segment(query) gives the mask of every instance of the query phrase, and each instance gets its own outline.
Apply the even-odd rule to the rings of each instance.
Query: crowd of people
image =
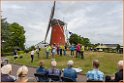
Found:
[[[52,60],[51,63],[51,68],[47,69],[45,67],[45,63],[44,61],[40,61],[39,66],[34,73],[42,74],[46,76],[51,75],[55,75],[61,78],[62,77],[68,78],[72,80],[74,81],[72,82],[76,82],[78,78],[77,74],[78,76],[78,74],[74,68],[73,69],[74,64],[73,60],[69,60],[67,63],[67,68],[64,68],[64,70],[58,69],[57,66],[57,62],[54,60]],[[112,78],[109,76],[105,76],[105,74],[101,71],[99,69],[100,64],[99,60],[93,60],[92,65],[93,65],[93,69],[88,71],[86,75],[87,78],[87,82],[98,82],[96,81],[101,82],[105,81],[108,82],[116,82],[123,81],[123,60],[120,60],[118,63],[118,70],[115,74],[115,75],[114,79],[112,76]],[[27,66],[21,66],[17,71],[17,76],[13,76],[11,75],[12,69],[12,65],[10,64],[5,64],[7,65],[3,65],[1,69],[1,82],[32,82],[36,81],[41,82],[47,82],[51,81],[49,79],[43,80],[42,77],[38,77],[38,80],[30,79],[28,76],[29,72],[30,73]],[[61,79],[58,81],[62,81]]]
[[[53,59],[55,56],[56,55],[62,56],[62,55],[66,56],[67,55],[66,51],[69,50],[70,50],[70,55],[73,57],[77,57],[75,58],[80,57],[81,57],[82,60],[84,57],[84,46],[80,44],[77,44],[75,47],[73,44],[69,46],[60,44],[55,44],[51,45],[48,45],[46,48],[46,59],[47,57],[47,60],[51,53]],[[74,56],[75,54],[74,55],[75,52],[76,50],[76,56]]]
[[[83,45],[79,44],[78,43],[75,47],[73,44],[69,46],[65,45],[64,45],[60,43],[61,44],[56,44],[50,45],[50,43],[47,47],[46,45],[46,52],[45,50],[46,55],[46,59],[48,59],[50,55],[51,57],[52,55],[52,59],[55,59],[55,56],[59,55],[57,56],[64,56],[62,55],[66,56],[68,54],[66,53],[69,49],[70,51],[70,56],[77,58],[80,57],[82,59],[84,59],[84,49],[85,47]],[[30,51],[31,60],[31,64],[34,60],[34,54],[37,53],[39,59],[40,53],[40,49],[38,46],[35,51],[35,49],[32,49],[31,53]],[[15,53],[15,56],[17,56],[17,53]]]

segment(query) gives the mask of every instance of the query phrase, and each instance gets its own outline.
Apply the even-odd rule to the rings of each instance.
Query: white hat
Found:
[[[6,64],[8,65],[4,65],[1,69],[1,73],[4,74],[9,74],[12,70],[12,65],[10,64]]]
[[[21,66],[17,71],[17,76],[19,76],[21,74],[28,74],[28,68],[25,66]]]

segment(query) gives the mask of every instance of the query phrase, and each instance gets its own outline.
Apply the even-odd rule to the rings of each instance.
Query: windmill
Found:
[[[51,27],[51,36],[50,43],[51,45],[55,43],[56,44],[60,44],[65,45],[66,41],[65,43],[65,37],[64,30],[65,32],[64,27],[65,23],[62,21],[58,19],[53,19],[55,11],[55,7],[56,3],[54,0],[54,4],[51,10],[50,19],[49,20],[47,29],[44,40],[44,43],[46,43],[47,37],[50,29]]]

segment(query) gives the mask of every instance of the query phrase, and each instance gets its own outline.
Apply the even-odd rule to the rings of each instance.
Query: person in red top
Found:
[[[78,44],[76,47],[76,59],[77,57],[78,56],[80,55],[80,51],[81,47],[79,43]]]

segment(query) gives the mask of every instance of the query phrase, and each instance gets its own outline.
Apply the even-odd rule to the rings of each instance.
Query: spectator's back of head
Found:
[[[52,62],[51,60],[51,65],[52,67],[56,67],[57,63],[54,59]]]
[[[4,74],[10,74],[12,70],[12,65],[10,64],[6,64],[8,65],[4,65],[1,69],[1,73]]]
[[[119,60],[121,61],[118,61],[118,67],[119,69],[123,69],[123,60]]]
[[[93,59],[93,67],[97,69],[97,67],[98,69],[100,65],[99,60],[95,59],[94,61]]]
[[[17,71],[17,76],[20,77],[26,77],[28,73],[28,68],[25,66],[21,66]]]
[[[74,60],[69,60],[67,64],[69,68],[70,67],[73,67],[74,62],[72,61]]]
[[[39,64],[40,67],[43,67],[44,65],[44,61],[40,61]]]

